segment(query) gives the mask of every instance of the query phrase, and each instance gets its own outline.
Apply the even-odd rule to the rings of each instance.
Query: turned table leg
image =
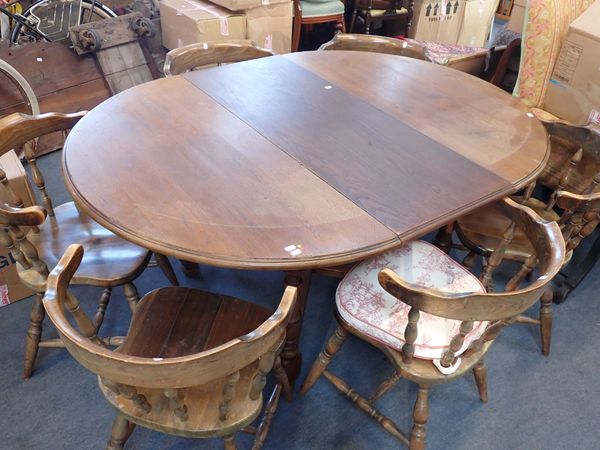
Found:
[[[285,281],[286,286],[294,286],[298,288],[296,304],[289,323],[286,330],[286,340],[281,355],[282,364],[285,369],[291,384],[297,379],[300,373],[301,365],[301,354],[299,351],[299,340],[301,331],[302,321],[309,290],[311,274],[310,270],[304,271],[294,271],[286,272]]]

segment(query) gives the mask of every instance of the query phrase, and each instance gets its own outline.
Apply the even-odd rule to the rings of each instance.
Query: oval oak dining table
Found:
[[[464,73],[426,62],[392,55],[337,51],[288,54],[211,68],[146,83],[120,93],[93,109],[72,130],[64,146],[63,167],[67,187],[81,209],[102,225],[122,237],[154,251],[188,261],[238,269],[280,269],[286,271],[286,284],[299,286],[297,308],[290,323],[282,359],[292,379],[298,376],[301,359],[298,346],[311,269],[349,263],[391,249],[429,232],[478,207],[522,189],[540,173],[548,156],[547,136],[541,123],[516,99],[485,82]]]

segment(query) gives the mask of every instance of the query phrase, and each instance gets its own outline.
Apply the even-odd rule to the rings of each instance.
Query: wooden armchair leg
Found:
[[[124,293],[129,305],[130,311],[134,312],[138,302],[140,298],[137,289],[133,283],[127,283],[123,285],[124,289]]]
[[[454,223],[451,223],[439,229],[434,239],[433,244],[442,250],[446,253],[449,253],[452,247],[452,236],[454,228]]]
[[[234,435],[228,435],[230,436],[226,436],[223,438],[224,444],[224,449],[227,450],[236,450],[237,448],[235,443],[235,439]]]
[[[358,0],[356,0],[354,3],[353,9],[349,26],[349,32],[352,33],[354,32],[354,29],[357,17],[358,11]]]
[[[425,450],[426,426],[429,412],[428,409],[428,396],[429,386],[425,385],[419,385],[419,388],[413,412],[413,426],[409,446],[410,450]]]
[[[128,420],[121,414],[117,414],[112,426],[110,439],[107,445],[106,450],[122,450],[127,439],[131,433],[132,429]]]
[[[542,351],[543,355],[548,356],[550,352],[552,328],[553,317],[552,312],[552,307],[553,289],[547,289],[547,291],[542,295],[540,303],[540,325],[541,337]]]
[[[167,256],[161,254],[155,253],[155,257],[158,265],[165,276],[168,279],[172,286],[179,286],[178,281],[172,266]]]
[[[288,376],[283,367],[281,363],[281,358],[277,355],[273,368],[273,372],[276,379],[277,383],[281,385],[284,395],[288,401],[292,401],[292,391]]]
[[[324,350],[319,355],[313,364],[308,375],[305,380],[300,390],[301,395],[305,394],[314,384],[327,368],[333,357],[341,348],[347,336],[347,332],[342,326],[338,326],[335,332],[328,341]]]
[[[479,393],[480,399],[484,404],[488,402],[487,376],[487,370],[483,359],[473,368],[473,372],[477,388]]]
[[[282,391],[282,386],[277,383],[266,405],[264,415],[256,431],[256,435],[252,450],[261,450],[267,437],[272,420],[278,406],[280,395]]]
[[[112,292],[112,288],[109,287],[104,289],[99,300],[97,310],[93,319],[93,323],[97,333],[102,324],[105,316],[105,312],[109,303]]]
[[[33,370],[33,366],[35,362],[37,355],[42,332],[42,325],[45,315],[45,311],[42,303],[43,295],[38,293],[35,296],[30,315],[30,324],[27,333],[25,349],[23,375],[24,378],[30,378]]]

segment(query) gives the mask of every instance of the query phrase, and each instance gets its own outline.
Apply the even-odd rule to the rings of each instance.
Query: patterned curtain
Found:
[[[520,73],[515,93],[528,107],[540,107],[545,94],[547,85],[570,23],[587,9],[596,0],[529,0],[523,40]]]

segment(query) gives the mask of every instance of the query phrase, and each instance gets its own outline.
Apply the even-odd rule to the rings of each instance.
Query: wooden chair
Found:
[[[229,41],[191,44],[171,50],[167,53],[164,65],[164,70],[165,76],[174,76],[204,66],[219,64],[240,62],[264,57],[273,56],[272,52],[268,50],[260,48],[250,40],[239,40],[237,41]]]
[[[139,299],[133,280],[138,277],[148,264],[151,255],[149,251],[121,239],[82,214],[72,201],[55,207],[46,190],[44,178],[37,164],[35,154],[35,138],[57,131],[66,131],[74,126],[85,113],[67,114],[51,113],[35,116],[16,113],[0,119],[0,155],[14,148],[23,147],[43,207],[23,208],[23,201],[10,187],[4,171],[0,168],[0,180],[10,198],[9,204],[0,204],[0,244],[9,249],[17,262],[17,270],[21,281],[37,294],[32,307],[25,351],[23,377],[30,378],[39,347],[61,347],[59,340],[41,341],[42,325],[45,313],[42,304],[42,297],[45,291],[48,268],[56,263],[69,244],[76,242],[86,247],[87,256],[74,278],[75,283],[102,287],[103,290],[94,319],[95,329],[100,328],[114,286],[123,286],[125,295],[132,310]],[[158,261],[172,283],[178,283],[167,258],[160,256]]]
[[[561,214],[557,200],[557,192],[562,191],[578,194],[588,194],[598,191],[600,180],[600,128],[594,125],[574,126],[561,122],[544,122],[550,138],[551,152],[549,160],[538,180],[539,184],[553,191],[547,200],[533,196],[535,183],[531,185],[519,196],[513,196],[514,200],[531,208],[546,220],[559,222],[564,230]],[[501,214],[496,205],[489,205],[459,219],[456,224],[440,231],[436,240],[439,246],[447,249],[452,243],[451,231],[454,227],[461,242],[469,251],[463,262],[465,266],[472,267],[477,255],[487,258],[486,269],[492,271],[504,260],[524,262],[529,272],[535,266],[536,258],[534,248],[523,230],[518,228],[513,231],[510,244],[506,246],[501,259],[493,260],[488,258],[503,240],[509,221]],[[518,322],[539,325],[541,329],[542,353],[547,356],[550,351],[552,316],[552,303],[553,293],[550,289],[542,299],[540,306],[540,319],[522,316]],[[573,250],[578,246],[570,244],[564,265],[569,263]],[[555,289],[560,289],[563,279],[560,274],[553,282]],[[491,289],[490,276],[485,281],[487,288]],[[593,229],[586,228],[586,236],[592,233]],[[510,283],[506,289],[515,288]]]
[[[43,301],[48,314],[69,351],[78,362],[98,376],[100,389],[108,402],[118,411],[107,449],[122,449],[135,424],[174,435],[202,438],[223,437],[226,449],[235,449],[234,432],[244,431],[256,434],[253,449],[260,449],[265,439],[282,390],[290,399],[291,391],[287,377],[280,363],[279,354],[284,342],[286,325],[292,313],[296,297],[296,288],[287,287],[278,309],[274,313],[263,307],[230,297],[182,287],[161,288],[144,295],[135,310],[128,335],[122,345],[114,351],[108,350],[96,336],[94,324],[84,313],[75,297],[68,292],[68,286],[83,257],[83,247],[72,244],[49,277],[47,291]],[[262,396],[267,374],[273,369],[278,382],[266,405],[264,417],[257,428],[249,426],[260,413],[263,403]],[[73,328],[67,316],[69,310],[79,329]]]
[[[501,210],[509,219],[526,231],[534,246],[539,259],[539,274],[536,280],[526,288],[504,293],[487,293],[477,278],[456,263],[440,250],[426,242],[418,241],[363,262],[352,270],[339,285],[336,295],[336,316],[340,325],[314,363],[301,389],[301,393],[306,393],[322,375],[361,409],[376,420],[386,431],[413,449],[424,449],[428,414],[428,394],[430,385],[449,382],[473,370],[481,401],[485,403],[488,397],[484,356],[501,329],[538,300],[563,263],[565,250],[559,227],[556,223],[545,221],[528,208],[507,199],[500,203]],[[380,385],[370,397],[363,397],[347,385],[341,378],[327,370],[330,361],[339,351],[348,334],[356,336],[381,350],[394,367],[395,374]],[[414,423],[410,436],[403,433],[392,421],[377,410],[374,403],[402,377],[419,384],[419,388],[413,414]]]
[[[422,60],[427,60],[424,47],[413,41],[405,41],[398,39],[373,35],[337,33],[331,41],[324,43],[319,49],[320,51],[335,50],[361,51],[396,55],[409,57]]]
[[[315,24],[334,22],[336,23],[336,30],[345,33],[346,29],[344,15],[345,6],[343,1],[337,0],[294,0],[294,12],[292,36],[292,52],[298,51],[300,42],[302,26],[306,25],[310,27]]]
[[[406,27],[403,35],[408,38],[412,23],[414,0],[354,0],[351,19],[349,29],[350,33],[354,33],[357,18],[360,18],[364,24],[364,33],[369,35],[372,22],[395,20],[403,19],[406,23]]]

